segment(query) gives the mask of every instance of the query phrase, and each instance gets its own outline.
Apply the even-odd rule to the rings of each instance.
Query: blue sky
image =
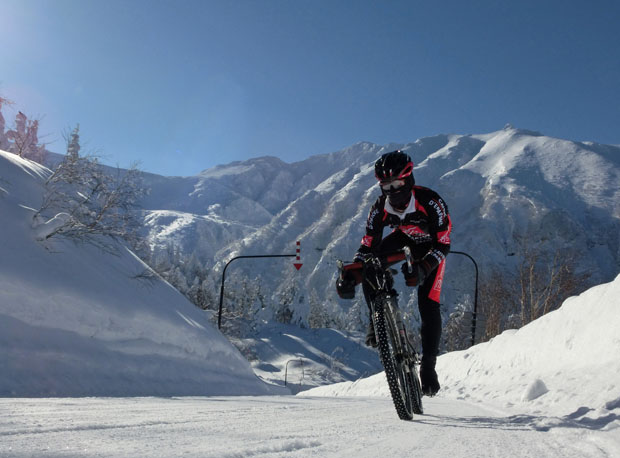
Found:
[[[53,151],[64,152],[62,133],[79,122],[85,150],[96,152],[108,163],[124,166],[138,160],[143,170],[166,175],[192,175],[214,165],[271,154],[289,162],[337,150],[363,140],[379,143],[406,142],[441,133],[485,133],[500,129],[507,123],[563,138],[620,145],[620,2],[613,0],[565,1],[423,1],[181,0],[177,1],[141,0],[0,0],[3,24],[0,28],[0,94],[16,102],[12,111],[4,110],[8,122],[16,109],[42,118],[41,130]]]

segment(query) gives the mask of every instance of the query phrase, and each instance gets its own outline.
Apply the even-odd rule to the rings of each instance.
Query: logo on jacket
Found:
[[[442,226],[444,222],[446,212],[445,211],[445,207],[441,201],[432,200],[428,202],[433,208],[436,212],[438,217],[438,226]]]

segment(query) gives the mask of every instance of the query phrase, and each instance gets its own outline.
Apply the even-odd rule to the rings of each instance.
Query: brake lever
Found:
[[[412,273],[413,271],[413,260],[410,247],[406,245],[403,248],[403,252],[404,252],[408,268],[408,273]]]
[[[339,272],[339,276],[340,280],[343,280],[344,278],[344,264],[342,260],[337,260],[337,267]]]

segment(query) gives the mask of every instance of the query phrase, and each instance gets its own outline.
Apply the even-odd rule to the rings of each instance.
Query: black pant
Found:
[[[439,269],[435,269],[428,276],[422,284],[418,286],[418,304],[421,321],[421,337],[423,357],[422,364],[426,366],[434,366],[438,354],[442,328],[440,309],[440,304],[429,297],[431,290],[437,279]],[[421,258],[430,248],[430,244],[426,243],[422,244],[416,244],[414,240],[399,230],[396,230],[383,239],[380,244],[376,254],[380,256],[391,253],[403,248],[405,245],[409,246],[415,259]],[[370,303],[374,298],[372,290],[364,282],[363,289],[367,303],[370,310]]]

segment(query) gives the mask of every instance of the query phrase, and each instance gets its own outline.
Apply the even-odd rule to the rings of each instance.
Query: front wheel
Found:
[[[378,345],[379,354],[384,368],[391,395],[399,418],[403,420],[412,420],[414,414],[423,414],[422,395],[420,381],[414,363],[414,357],[400,338],[395,318],[390,305],[380,300],[376,305],[374,313],[374,322]]]

